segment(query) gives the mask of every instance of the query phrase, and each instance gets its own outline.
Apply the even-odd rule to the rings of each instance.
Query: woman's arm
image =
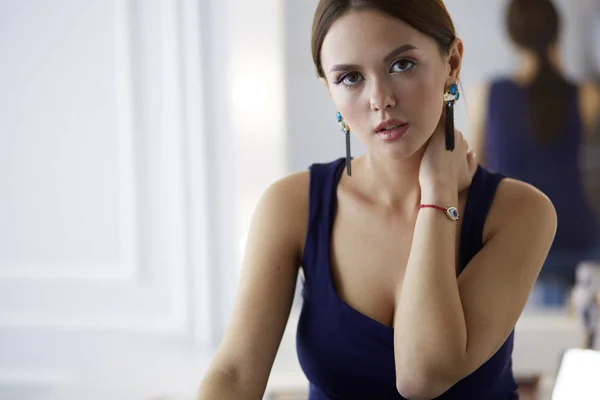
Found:
[[[394,350],[398,392],[408,399],[432,399],[444,393],[457,382],[477,369],[499,349],[515,326],[550,248],[556,229],[556,216],[553,206],[546,196],[532,186],[514,180],[504,179],[499,186],[485,224],[482,239],[485,244],[456,279],[457,259],[456,249],[457,235],[456,223],[437,210],[429,208],[422,209],[417,216],[410,253],[403,279],[397,290],[394,326]],[[428,143],[419,170],[422,203],[447,207],[458,206],[458,194],[469,187],[477,165],[461,133],[457,131],[454,152],[445,151],[442,118],[439,126]]]
[[[482,250],[472,259],[457,280],[456,275],[456,225],[442,213],[429,209],[421,210],[417,219],[412,247],[396,310],[395,349],[398,388],[404,396],[413,399],[429,399],[441,395],[457,382],[477,369],[499,349],[514,327],[523,309],[553,240],[556,227],[556,218],[554,207],[545,195],[527,184],[505,178],[499,187],[487,221],[484,233],[486,240]],[[456,194],[437,191],[423,201],[433,201],[439,204],[456,204]]]
[[[308,172],[303,172],[283,179],[270,187],[260,200],[252,222],[245,255],[244,268],[236,301],[229,325],[215,357],[201,384],[198,400],[229,400],[262,399],[275,356],[287,322],[294,294],[300,258],[301,241],[305,234],[308,217]]]
[[[466,347],[467,335],[463,309],[456,279],[456,223],[437,210],[431,209],[422,209],[418,214],[410,253],[403,281],[400,287],[395,313],[394,326],[394,342],[397,383],[399,394],[410,399],[419,399],[432,398],[442,394],[453,379],[452,369],[461,358]],[[422,203],[456,205],[458,201],[457,193],[451,191],[430,196],[422,196]]]
[[[483,248],[471,261],[457,280],[456,275],[456,225],[443,214],[431,209],[422,209],[417,219],[412,247],[396,310],[395,332],[394,338],[398,387],[402,395],[411,399],[429,399],[441,395],[457,382],[477,369],[500,348],[514,327],[523,309],[552,242],[556,228],[556,217],[554,208],[546,196],[527,184],[506,178],[500,185],[486,224],[487,240]],[[440,192],[429,200],[443,204],[456,204],[456,194]]]

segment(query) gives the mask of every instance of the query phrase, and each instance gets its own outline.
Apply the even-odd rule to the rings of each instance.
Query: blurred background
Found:
[[[0,399],[191,399],[226,326],[237,286],[246,233],[254,207],[268,185],[287,174],[344,155],[344,144],[328,94],[316,78],[310,52],[310,29],[317,0],[0,0]],[[446,0],[466,49],[461,79],[467,100],[458,104],[457,126],[469,137],[469,91],[479,83],[515,69],[516,58],[504,29],[505,0]],[[566,306],[528,310],[515,329],[514,370],[525,390],[538,391],[540,399],[549,398],[564,349],[582,346],[583,330],[577,315]],[[565,24],[560,48],[566,73],[571,79],[600,82],[600,0],[555,0]],[[297,300],[269,383],[268,398],[302,398],[306,383],[295,358],[294,331],[299,305]],[[593,172],[598,148],[589,145],[584,168],[591,186],[600,180]],[[352,142],[355,156],[365,150],[358,142]]]

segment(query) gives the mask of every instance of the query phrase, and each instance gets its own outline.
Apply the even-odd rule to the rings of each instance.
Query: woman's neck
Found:
[[[525,50],[519,50],[519,64],[514,73],[514,79],[520,84],[525,85],[531,82],[535,77],[539,69],[539,62],[537,56],[533,52]],[[562,63],[560,59],[560,55],[558,50],[554,45],[548,49],[548,55],[551,65],[553,65],[555,69],[562,72]]]
[[[370,154],[357,158],[353,165],[353,175],[354,183],[374,202],[384,207],[397,210],[407,209],[412,210],[420,201],[419,169],[425,148],[424,147],[408,158],[395,160],[388,158],[384,159]]]

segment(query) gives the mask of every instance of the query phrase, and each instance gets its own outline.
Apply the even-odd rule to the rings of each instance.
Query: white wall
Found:
[[[314,162],[329,161],[345,155],[344,141],[335,119],[335,109],[325,90],[316,78],[310,51],[310,38],[312,19],[318,0],[293,1],[285,1],[286,40],[286,89],[290,162],[292,172],[304,169]],[[505,0],[446,0],[446,4],[454,20],[458,34],[465,42],[465,53],[462,74],[462,82],[467,95],[457,106],[456,126],[468,135],[467,107],[469,90],[480,81],[501,74],[507,74],[514,65],[515,60],[503,28]],[[586,70],[586,54],[590,52],[581,43],[587,43],[582,36],[586,25],[584,16],[594,0],[557,0],[565,20],[565,35],[563,45],[567,73],[576,78],[584,77]],[[353,153],[360,154],[365,147],[353,140]]]
[[[283,94],[282,6],[275,0],[110,0],[81,1],[0,0],[0,181],[0,203],[0,399],[139,399],[170,395],[190,399],[227,323],[238,282],[244,239],[255,204],[268,185],[286,173]]]
[[[75,384],[88,372],[104,366],[104,383],[88,386],[86,397],[119,398],[119,376],[150,373],[153,363],[135,363],[137,357],[162,353],[161,362],[176,368],[184,360],[213,341],[208,255],[208,215],[206,150],[200,62],[198,7],[194,3],[174,0],[134,1],[22,1],[0,0],[0,186],[0,399],[40,398]],[[159,386],[158,381],[149,379],[138,390]]]

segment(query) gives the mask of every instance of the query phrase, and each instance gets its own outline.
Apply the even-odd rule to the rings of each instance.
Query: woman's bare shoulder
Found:
[[[541,191],[528,183],[510,178],[503,178],[498,187],[486,223],[484,235],[489,238],[498,232],[516,225],[529,224],[539,225],[539,229],[553,235],[556,228],[556,214],[554,206],[549,198]]]
[[[272,224],[278,225],[286,231],[286,236],[293,238],[301,247],[303,243],[308,221],[309,205],[310,177],[309,171],[303,171],[288,175],[278,180],[269,186],[263,195],[257,208],[256,214],[263,214],[263,218],[270,220]]]
[[[290,174],[278,180],[269,186],[269,187],[265,192],[264,197],[270,197],[274,202],[279,204],[289,210],[302,211],[308,212],[308,205],[310,185],[310,171],[302,171],[300,172]]]

